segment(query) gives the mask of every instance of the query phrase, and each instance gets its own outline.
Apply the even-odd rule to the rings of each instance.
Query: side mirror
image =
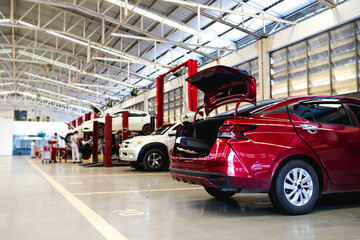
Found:
[[[168,135],[169,136],[176,136],[177,130],[173,130],[169,132]]]

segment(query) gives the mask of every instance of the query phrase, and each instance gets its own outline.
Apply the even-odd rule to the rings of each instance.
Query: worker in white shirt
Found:
[[[33,140],[30,145],[31,149],[31,158],[36,158],[36,151],[35,140]]]
[[[58,148],[58,140],[57,133],[54,133],[54,137],[53,135],[50,140],[52,142],[57,142],[52,144],[52,148]]]
[[[80,158],[79,147],[80,141],[79,132],[77,131],[75,131],[73,136],[71,138],[72,157],[73,162],[75,165],[76,161],[75,158],[77,158],[77,162],[79,163],[81,162]]]

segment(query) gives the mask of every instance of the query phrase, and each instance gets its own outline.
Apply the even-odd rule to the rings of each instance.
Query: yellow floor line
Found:
[[[94,211],[85,204],[71,193],[49,175],[36,165],[27,158],[26,158],[29,163],[53,186],[63,197],[67,199],[70,204],[71,204],[93,225],[106,240],[127,240],[127,238],[118,231]]]
[[[127,193],[131,193],[150,192],[157,192],[174,191],[178,191],[195,190],[199,190],[204,188],[202,187],[194,187],[192,188],[180,188],[162,189],[156,189],[138,190],[132,190],[116,191],[100,192],[96,192],[78,193],[72,193],[75,195],[91,195],[108,194],[116,194]]]

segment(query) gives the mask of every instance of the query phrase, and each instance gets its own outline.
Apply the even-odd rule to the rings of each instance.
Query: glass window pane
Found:
[[[288,64],[289,72],[290,96],[307,95],[307,80],[306,57],[307,59],[306,52],[306,40],[296,44],[288,47]]]
[[[270,54],[271,70],[270,68],[271,74],[271,95],[273,98],[280,97],[286,97],[288,94],[287,70],[287,50],[288,49],[284,48],[271,53]]]
[[[314,121],[313,115],[312,114],[307,104],[297,104],[293,106],[293,113],[298,116],[306,120],[310,121]]]
[[[318,104],[310,104],[309,106],[314,116],[316,122],[322,123],[335,124],[347,125],[351,125],[350,119],[349,119],[347,114],[342,104],[335,104],[322,103]]]
[[[359,105],[355,105],[351,104],[349,106],[357,120],[360,125],[360,107]]]
[[[326,95],[330,95],[330,79],[329,68],[328,33],[327,32],[311,38],[308,41],[308,50],[309,72],[310,94],[315,95],[320,95],[324,94]]]
[[[356,74],[355,45],[355,41],[354,28],[353,23],[350,23],[338,28],[331,31],[330,32],[331,59],[333,92],[334,95],[344,94],[356,91]]]

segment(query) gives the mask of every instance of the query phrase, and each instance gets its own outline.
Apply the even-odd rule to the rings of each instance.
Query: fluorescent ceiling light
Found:
[[[0,54],[7,53],[12,53],[12,49],[0,49]],[[1,71],[0,70],[0,72],[1,72]]]
[[[75,105],[71,104],[69,106],[73,107],[87,111],[92,111],[92,109],[87,108]]]
[[[8,82],[6,83],[0,83],[0,87],[1,86],[13,85],[15,83],[13,82]]]
[[[10,23],[10,19],[0,19],[0,23]]]
[[[124,52],[113,49],[107,46],[100,47],[98,43],[90,42],[90,47],[119,57],[122,57],[129,60],[136,60],[150,63],[152,61],[145,61],[135,56],[129,55]],[[88,45],[88,43],[77,39],[75,37],[71,37],[51,30],[46,30],[46,32],[55,36],[68,40],[81,45],[86,46]],[[29,27],[34,28],[38,28],[37,26],[20,20],[18,22],[23,25]]]
[[[77,86],[71,85],[71,88],[86,92],[95,94],[104,96],[105,97],[106,97],[121,101],[120,100],[120,98],[108,95],[103,95],[100,93],[99,92],[88,89],[82,88]],[[46,77],[40,76],[26,72],[23,74],[25,74],[32,77],[38,78],[51,82],[65,86],[69,86],[69,85],[63,82],[54,80]]]
[[[105,77],[101,75],[97,74],[88,73],[84,71],[80,71],[75,67],[58,61],[54,60],[41,56],[27,52],[28,51],[19,50],[19,53],[26,56],[38,59],[39,60],[43,61],[50,64],[59,66],[64,68],[69,69],[73,71],[78,72],[81,74],[89,75],[90,76],[112,82],[117,84],[124,85],[131,88],[135,88],[136,86],[131,85],[124,82],[120,81]],[[60,83],[57,81],[53,80],[53,82]],[[72,87],[77,88],[79,89],[80,88],[76,87],[72,86]],[[84,90],[82,87],[81,89]]]
[[[32,88],[30,87],[32,86],[28,85],[21,83],[17,83],[17,85],[29,88]]]
[[[133,12],[137,13],[151,19],[164,24],[172,27],[189,33],[193,35],[198,35],[198,30],[192,28],[187,26],[183,23],[177,22],[168,18],[163,17],[152,12],[135,6],[129,3],[127,5],[128,10],[130,10],[134,9]],[[200,31],[201,36],[202,35],[206,35],[212,39],[216,39],[225,42],[224,46],[230,45],[234,45],[234,43],[229,40],[207,33],[204,31]],[[126,5],[125,1],[115,0],[107,0],[107,1],[117,5],[124,8],[126,7]]]

